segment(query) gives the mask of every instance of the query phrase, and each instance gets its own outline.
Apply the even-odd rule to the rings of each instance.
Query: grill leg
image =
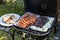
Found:
[[[47,40],[49,40],[50,34],[47,35]]]
[[[15,30],[13,30],[12,40],[16,40],[14,38],[15,34]]]
[[[56,27],[54,27],[54,35],[56,32]]]
[[[12,40],[14,40],[14,35],[12,35]]]

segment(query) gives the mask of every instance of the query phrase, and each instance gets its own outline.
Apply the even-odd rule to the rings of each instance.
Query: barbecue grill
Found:
[[[49,35],[51,31],[53,28],[56,28],[56,24],[57,24],[57,15],[59,15],[57,14],[57,0],[24,0],[24,3],[25,5],[24,6],[25,6],[25,12],[30,12],[31,14],[37,14],[41,16],[47,16],[48,18],[53,18],[54,20],[51,22],[50,28],[48,28],[48,30],[44,32],[44,31],[42,31],[40,30],[40,31],[37,31],[35,30],[37,27],[36,28],[32,29],[33,27],[30,26],[31,28],[28,29],[24,29],[18,26],[16,26],[16,24],[14,24],[14,27],[16,32],[17,31],[17,33],[20,33],[22,35],[23,33],[26,33],[24,35],[28,37],[32,37],[33,38],[32,40],[41,40],[47,36],[49,37]],[[49,40],[48,38],[47,40]],[[36,32],[38,32],[36,33]],[[52,19],[51,19],[52,20]],[[46,23],[45,24],[46,24]],[[47,24],[48,25],[48,24]],[[34,26],[35,27],[35,26]],[[45,26],[46,27],[46,26]],[[55,31],[56,31],[56,30]],[[21,33],[22,33],[22,34]],[[32,36],[33,36],[33,37]]]
[[[47,40],[49,40],[49,36],[52,29],[55,28],[55,31],[54,32],[56,31],[56,24],[57,24],[57,15],[59,15],[57,14],[57,0],[54,0],[52,1],[52,0],[24,0],[25,12],[24,15],[22,15],[21,17],[18,15],[17,14],[15,15],[18,18],[16,19],[17,21],[12,24],[7,24],[2,20],[5,17],[5,15],[2,16],[0,19],[0,28],[2,30],[10,33],[10,34],[12,35],[13,39],[14,40],[14,34],[11,34],[9,31],[12,28],[12,26],[14,26],[14,30],[13,33],[15,33],[15,31],[21,35],[23,35],[21,36],[23,40],[24,37],[25,39],[27,38],[28,40],[31,39],[31,40],[41,40],[44,39],[45,37],[48,37],[48,39]],[[30,24],[27,26],[27,28],[26,28],[26,24],[25,27],[20,24],[19,24],[19,26],[17,25],[19,21],[21,21],[21,19],[23,19],[23,17],[26,13],[29,14],[30,16],[27,17],[28,18],[27,22],[28,20],[33,21],[35,23],[29,22]],[[10,16],[9,19],[13,19]],[[23,24],[27,21],[25,20],[25,22]],[[8,16],[8,14],[6,14]],[[32,20],[33,17],[33,20]],[[42,21],[42,20],[44,20]],[[5,29],[5,28],[7,28]],[[10,14],[9,14],[10,15]],[[33,15],[34,15],[34,16]],[[28,17],[29,17],[29,18]],[[26,19],[26,18],[25,19]],[[35,18],[35,19],[34,19]],[[30,19],[31,19],[31,20]],[[39,25],[38,25],[39,24]],[[26,28],[26,29],[25,29]]]

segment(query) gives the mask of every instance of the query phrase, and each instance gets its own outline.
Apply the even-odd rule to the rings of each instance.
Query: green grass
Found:
[[[19,1],[16,2],[12,4],[11,3],[5,4],[0,4],[0,16],[4,15],[5,14],[12,13],[16,13],[20,15],[22,15],[24,13],[24,9],[23,4],[24,6],[23,1],[21,1],[17,2]],[[0,40],[12,40],[11,35],[3,31],[0,31]],[[17,37],[20,35],[16,34],[15,37],[16,40],[19,40],[21,38]],[[18,5],[17,6],[17,4],[18,4]]]
[[[22,15],[24,12],[24,5],[23,1],[18,1],[20,2],[16,1],[15,3],[11,3],[5,4],[0,4],[0,16],[4,15],[2,14],[12,13],[16,13],[20,15]]]

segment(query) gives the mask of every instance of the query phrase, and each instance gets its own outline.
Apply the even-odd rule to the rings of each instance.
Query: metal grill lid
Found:
[[[56,11],[57,13],[57,0],[24,0],[25,7],[25,11],[26,11],[34,13],[41,15],[45,15],[46,17],[46,15],[54,17],[58,16],[57,15]]]

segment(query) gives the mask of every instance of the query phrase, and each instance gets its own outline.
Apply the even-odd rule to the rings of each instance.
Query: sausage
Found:
[[[29,25],[31,23],[27,22],[24,18],[23,20],[24,22]]]
[[[32,16],[31,18],[30,16],[31,23],[33,24],[36,20],[36,18]]]
[[[18,23],[17,26],[22,27],[23,24],[22,23]]]
[[[29,19],[25,18],[26,22],[28,22],[28,26],[30,23]]]
[[[23,28],[27,28],[29,25],[33,24],[36,20],[35,16],[32,15],[27,13],[28,14],[24,14],[24,16],[21,16],[23,17],[19,20],[17,25],[18,25]]]
[[[23,19],[31,15],[27,13],[22,16]]]

